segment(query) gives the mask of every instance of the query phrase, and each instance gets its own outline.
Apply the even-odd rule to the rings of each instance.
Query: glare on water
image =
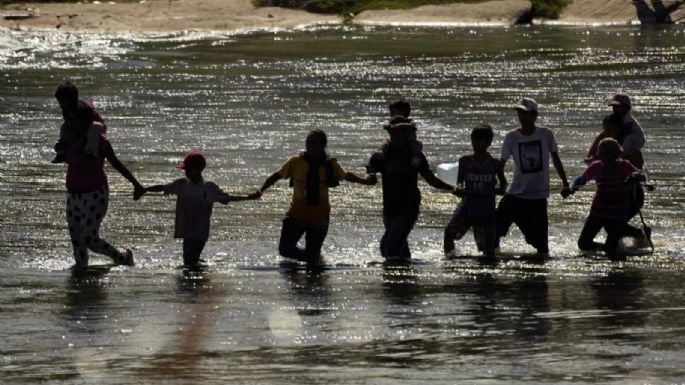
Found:
[[[0,31],[0,230],[1,376],[8,383],[288,383],[671,383],[683,380],[684,251],[685,247],[683,133],[684,27],[536,27],[448,28],[324,27],[288,32],[235,35],[217,33],[159,36]],[[506,257],[492,264],[473,259],[444,261],[441,249],[442,231],[458,201],[423,184],[422,214],[410,238],[413,255],[421,262],[408,269],[383,269],[371,263],[380,260],[377,243],[382,231],[380,188],[344,184],[332,192],[332,223],[323,253],[334,268],[319,275],[280,271],[276,247],[291,188],[283,180],[257,201],[215,206],[210,240],[203,255],[211,264],[206,272],[179,271],[181,244],[172,239],[174,198],[150,195],[132,202],[130,185],[109,168],[111,203],[101,234],[117,246],[133,247],[138,266],[78,276],[67,270],[73,263],[64,212],[64,166],[49,164],[61,117],[52,94],[59,80],[71,77],[104,116],[117,155],[145,185],[167,182],[181,176],[175,165],[189,149],[201,149],[209,159],[205,177],[231,192],[246,193],[254,189],[287,158],[303,149],[306,132],[319,127],[329,134],[329,153],[349,170],[361,174],[370,155],[386,137],[382,127],[388,102],[401,97],[409,99],[431,167],[451,162],[470,151],[469,130],[478,123],[489,122],[497,132],[491,151],[497,157],[503,135],[517,124],[510,104],[525,94],[541,103],[540,123],[554,129],[568,175],[575,176],[585,168],[582,161],[615,92],[625,92],[634,99],[635,115],[649,136],[644,158],[657,189],[648,195],[644,215],[654,234],[655,250],[617,262],[580,255],[575,244],[593,196],[591,187],[563,201],[558,194],[561,184],[553,173],[549,205],[551,259],[542,265],[514,256],[532,251],[516,229],[502,242]],[[463,254],[477,254],[470,233],[456,245]]]

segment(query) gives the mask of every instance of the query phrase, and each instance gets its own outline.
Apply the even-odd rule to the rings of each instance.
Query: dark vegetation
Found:
[[[338,14],[347,17],[357,14],[365,10],[394,9],[407,9],[430,4],[469,3],[482,2],[486,0],[253,0],[257,6],[272,6],[305,10],[310,12],[330,14]],[[572,0],[531,0],[531,17],[558,18],[561,11]]]

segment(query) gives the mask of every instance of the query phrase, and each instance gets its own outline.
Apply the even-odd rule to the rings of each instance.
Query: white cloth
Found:
[[[177,195],[174,238],[185,238],[202,241],[206,241],[209,237],[210,221],[213,205],[216,202],[227,204],[230,198],[229,194],[225,193],[213,182],[202,182],[197,184],[193,183],[187,178],[181,178],[164,186],[164,193]]]
[[[501,152],[501,160],[506,161],[512,156],[514,160],[514,172],[512,181],[508,189],[508,193],[522,199],[541,199],[549,197],[549,167],[550,153],[559,152],[553,132],[548,128],[536,126],[534,132],[529,135],[524,135],[518,130],[511,131],[505,136]]]

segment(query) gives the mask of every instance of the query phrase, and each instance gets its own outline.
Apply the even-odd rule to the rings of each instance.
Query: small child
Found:
[[[238,201],[258,199],[259,193],[250,194],[246,196],[236,195],[230,195],[224,192],[213,182],[203,181],[202,172],[206,165],[205,157],[199,152],[193,151],[188,153],[183,161],[176,167],[184,170],[186,177],[178,179],[168,184],[162,185],[156,185],[145,188],[143,193],[148,192],[160,192],[177,195],[174,238],[183,238],[183,260],[185,266],[197,266],[200,261],[200,256],[209,236],[210,224],[210,218],[214,202],[226,204],[231,201]]]
[[[390,119],[388,123],[384,127],[387,131],[391,125],[402,124],[411,124],[413,127],[413,132],[409,139],[410,141],[410,148],[412,153],[411,164],[413,168],[418,168],[420,161],[420,157],[423,147],[422,142],[417,140],[417,131],[416,126],[412,119],[409,118],[411,111],[411,107],[409,103],[402,100],[393,102],[389,105]]]
[[[54,148],[56,155],[51,163],[63,163],[65,160],[65,155],[67,147],[74,139],[72,131],[75,117],[79,107],[84,107],[90,111],[93,123],[88,129],[86,137],[85,153],[94,158],[98,158],[100,137],[106,134],[107,128],[101,116],[95,109],[91,102],[82,101],[78,99],[78,88],[72,83],[66,80],[56,88],[55,96],[61,108],[64,121],[60,127],[59,141],[55,144]]]
[[[579,176],[573,179],[571,187],[573,192],[591,180],[595,180],[597,184],[597,190],[594,197],[588,218],[587,218],[578,241],[578,247],[582,250],[593,250],[601,248],[611,260],[617,258],[617,247],[626,225],[630,217],[630,185],[626,181],[634,177],[640,179],[644,178],[636,167],[627,160],[620,158],[623,150],[618,141],[613,138],[604,138],[598,143],[596,156],[600,159],[595,161]],[[602,244],[594,242],[594,238],[603,227],[607,233],[606,243]]]
[[[492,157],[487,151],[493,139],[494,134],[492,128],[487,124],[482,124],[477,126],[472,130],[471,139],[473,150],[473,155],[462,156],[459,161],[457,184],[453,193],[462,198],[461,202],[455,210],[451,219],[444,231],[444,251],[446,258],[455,257],[455,240],[461,239],[472,226],[473,232],[478,249],[486,256],[491,257],[495,255],[496,241],[496,215],[495,194],[504,194],[507,184],[500,162]],[[500,186],[496,188],[496,177]]]

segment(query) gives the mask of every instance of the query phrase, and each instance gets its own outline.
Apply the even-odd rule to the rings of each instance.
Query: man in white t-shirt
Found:
[[[499,203],[497,210],[497,240],[506,235],[511,225],[516,224],[524,235],[527,243],[535,247],[539,255],[547,256],[549,252],[548,243],[548,231],[547,198],[549,194],[549,163],[550,157],[564,186],[560,194],[565,198],[570,194],[571,190],[558,151],[553,132],[548,128],[536,126],[535,122],[538,115],[538,106],[534,99],[523,98],[513,107],[517,112],[521,127],[506,134],[502,147],[501,154],[501,168],[509,158],[514,158],[514,169],[513,178],[507,193]]]

